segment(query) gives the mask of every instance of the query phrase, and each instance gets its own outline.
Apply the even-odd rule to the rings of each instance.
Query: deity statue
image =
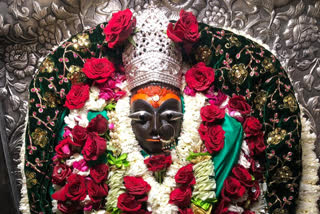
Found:
[[[134,14],[128,9],[115,13],[110,21],[76,35],[62,44],[44,59],[30,87],[30,101],[28,127],[26,132],[25,159],[25,184],[22,211],[34,213],[163,213],[246,213],[294,213],[301,172],[301,153],[299,143],[301,129],[299,111],[290,81],[277,59],[267,50],[251,40],[227,30],[212,27],[198,22],[191,12],[181,11],[179,20],[172,22],[168,20],[164,11],[154,6]]]

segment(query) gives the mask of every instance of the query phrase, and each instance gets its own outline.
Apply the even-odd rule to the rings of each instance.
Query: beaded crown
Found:
[[[130,44],[126,47],[122,56],[128,83],[129,90],[150,82],[158,82],[168,84],[180,89],[182,84],[182,73],[181,69],[182,65],[182,56],[180,51],[175,46],[172,40],[168,38],[166,32],[169,21],[165,14],[165,11],[155,7],[151,7],[136,14],[137,23],[136,26],[136,32],[133,37],[134,44]]]

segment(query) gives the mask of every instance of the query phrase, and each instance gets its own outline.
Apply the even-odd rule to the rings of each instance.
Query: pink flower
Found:
[[[109,129],[112,130],[114,129],[114,124],[113,123],[109,123]]]
[[[110,100],[114,97],[114,93],[112,89],[108,88],[102,88],[104,89],[100,89],[99,99],[100,98],[105,99],[106,101]]]
[[[80,171],[84,172],[88,170],[89,168],[85,160],[83,158],[82,160],[74,162],[73,164],[73,168],[75,168],[79,170]]]
[[[191,96],[195,96],[196,94],[196,93],[191,87],[187,86],[186,86],[184,90],[184,93],[187,95]]]
[[[226,95],[219,90],[216,92],[215,92],[213,87],[210,87],[206,95],[205,95],[208,99],[209,97],[209,103],[212,105],[220,106],[227,98],[227,95]]]
[[[63,138],[65,138],[69,136],[70,136],[71,132],[69,128],[70,127],[65,127],[64,129],[65,131],[63,135]]]
[[[85,206],[83,210],[86,211],[91,211],[93,207],[91,203],[90,203],[86,205]]]
[[[117,91],[115,94],[114,100],[115,99],[117,101],[125,95],[127,93],[124,91]]]

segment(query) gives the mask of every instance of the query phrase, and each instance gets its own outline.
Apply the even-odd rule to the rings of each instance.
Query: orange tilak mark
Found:
[[[162,97],[157,101],[154,101],[152,98],[145,94],[142,94],[138,93],[140,94],[135,94],[131,99],[131,104],[135,101],[139,99],[145,100],[147,102],[155,108],[159,108],[159,106],[163,104],[166,100],[171,99],[175,99],[180,102],[181,101],[179,97],[175,94],[169,93]]]
[[[158,108],[159,106],[159,104],[151,99],[153,98],[148,96],[149,95],[143,94],[136,94],[131,98],[131,102],[130,102],[131,104],[135,101],[140,99],[145,101],[147,102],[155,108]]]
[[[180,100],[181,102],[180,97],[179,97],[175,94],[170,93],[166,94],[163,98],[162,96],[158,102],[160,107],[160,105],[161,105],[166,101],[170,99],[175,99],[180,102]]]
[[[164,102],[169,99],[175,99],[180,102],[181,101],[179,96],[178,95],[175,91],[169,89],[163,88],[160,86],[149,86],[145,88],[143,88],[138,90],[136,94],[131,97],[131,104],[136,100],[140,99],[144,100],[150,104],[155,108],[157,108]],[[158,96],[158,100],[154,100],[155,95],[156,96]]]

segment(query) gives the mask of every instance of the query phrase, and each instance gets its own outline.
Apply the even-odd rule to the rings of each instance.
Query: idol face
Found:
[[[141,90],[131,96],[131,112],[130,117],[132,120],[132,125],[133,131],[141,147],[149,154],[159,154],[168,152],[171,145],[175,143],[176,139],[180,134],[183,114],[182,113],[182,104],[177,92],[173,93],[173,91],[159,86],[152,86],[152,88],[145,88],[145,90]],[[154,91],[150,94],[150,89]],[[156,91],[155,87],[159,87]]]

